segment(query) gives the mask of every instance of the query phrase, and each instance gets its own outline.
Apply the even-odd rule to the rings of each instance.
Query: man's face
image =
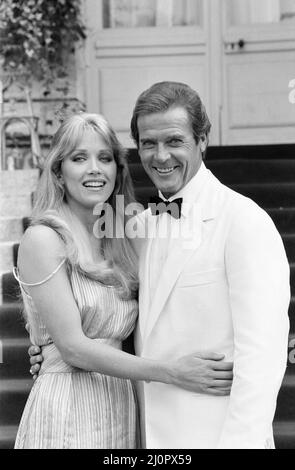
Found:
[[[206,148],[206,137],[201,138],[198,146],[195,142],[192,129],[187,112],[184,108],[180,107],[167,109],[167,111],[140,116],[137,123],[139,134],[139,153],[143,167],[157,188],[168,198],[175,194],[181,189],[195,176],[201,165],[202,161],[201,146]]]

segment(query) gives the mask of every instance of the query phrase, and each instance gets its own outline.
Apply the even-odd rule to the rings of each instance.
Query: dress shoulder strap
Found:
[[[19,283],[22,287],[22,285],[29,286],[36,286],[41,285],[51,279],[59,270],[65,262],[66,260],[66,258],[64,258],[54,271],[41,281],[34,283],[26,283],[19,279],[19,275],[18,268],[16,267],[13,268],[13,274],[15,278]]]

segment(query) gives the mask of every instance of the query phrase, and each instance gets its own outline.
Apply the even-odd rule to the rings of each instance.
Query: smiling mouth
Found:
[[[93,190],[99,190],[103,189],[106,184],[106,182],[104,181],[87,181],[83,183],[83,186],[88,189]]]
[[[173,166],[175,167],[163,168],[153,167],[154,169],[159,175],[164,176],[170,175],[179,167],[177,166]]]

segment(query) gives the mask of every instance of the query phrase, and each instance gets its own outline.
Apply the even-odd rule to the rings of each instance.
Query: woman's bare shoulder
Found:
[[[38,260],[40,264],[41,261],[47,262],[50,260],[60,259],[60,257],[65,255],[65,247],[63,242],[57,232],[53,229],[44,225],[35,225],[28,228],[21,239],[18,256],[18,262],[22,260],[27,261],[32,260],[30,261]]]
[[[38,248],[40,247],[44,249],[46,246],[54,249],[55,248],[59,249],[64,246],[60,236],[58,234],[54,229],[48,226],[42,225],[35,225],[29,227],[24,234],[21,241],[21,246],[26,246]]]

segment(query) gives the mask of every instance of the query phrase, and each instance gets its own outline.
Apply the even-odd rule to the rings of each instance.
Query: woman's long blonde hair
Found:
[[[50,151],[46,159],[35,197],[31,219],[31,225],[37,225],[41,224],[49,226],[58,232],[65,242],[67,255],[70,266],[75,267],[88,276],[108,284],[111,280],[121,288],[122,295],[127,298],[135,296],[138,288],[137,257],[132,245],[127,237],[119,238],[101,238],[101,250],[106,261],[97,264],[93,263],[86,229],[79,220],[72,212],[67,204],[63,186],[60,180],[62,161],[77,148],[85,131],[90,129],[102,136],[105,141],[112,151],[117,167],[117,172],[114,190],[108,201],[111,206],[116,224],[121,227],[120,232],[125,234],[126,214],[116,213],[116,196],[120,195],[124,196],[124,207],[135,201],[133,187],[127,163],[126,152],[119,142],[114,131],[104,117],[98,114],[80,113],[72,116],[63,122],[53,138]]]

